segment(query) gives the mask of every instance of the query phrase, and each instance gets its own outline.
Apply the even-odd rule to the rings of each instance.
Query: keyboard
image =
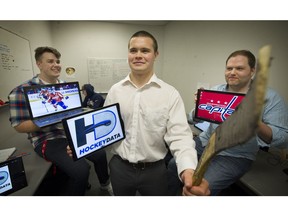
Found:
[[[83,112],[82,108],[80,109],[72,110],[67,112],[52,114],[54,115],[39,118],[36,120],[34,120],[34,122],[37,126],[42,127],[53,124],[61,122],[62,119],[79,114],[79,113]]]

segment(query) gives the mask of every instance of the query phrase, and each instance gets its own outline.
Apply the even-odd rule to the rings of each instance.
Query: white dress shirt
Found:
[[[133,163],[142,162],[153,162],[164,158],[168,151],[165,143],[168,145],[176,160],[179,175],[184,169],[195,169],[197,164],[197,156],[195,148],[195,144],[192,133],[187,121],[183,100],[178,92],[175,88],[159,79],[158,79],[154,73],[149,82],[140,88],[133,84],[128,75],[125,79],[113,85],[109,91],[105,101],[105,105],[116,103],[120,103],[120,111],[124,122],[126,138],[122,141],[111,146],[111,151],[126,160]]]

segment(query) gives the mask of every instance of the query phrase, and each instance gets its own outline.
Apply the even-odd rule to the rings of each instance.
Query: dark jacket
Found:
[[[95,92],[94,91],[94,87],[90,84],[86,84],[81,88],[87,92],[87,96],[84,99],[83,103],[83,107],[88,107],[94,109],[96,109],[100,107],[103,107],[105,99],[104,101],[104,99],[101,95]]]

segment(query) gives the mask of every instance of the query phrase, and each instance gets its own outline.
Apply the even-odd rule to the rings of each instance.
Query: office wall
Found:
[[[1,77],[0,82],[0,99],[7,101],[7,96],[13,88],[19,84],[19,82],[23,82],[33,76],[33,72],[31,58],[31,53],[29,40],[26,39],[1,27],[0,28],[0,77]],[[11,77],[17,77],[17,79],[11,79]],[[6,81],[9,80],[9,82]]]
[[[155,64],[155,72],[158,76],[162,77],[162,67],[161,62],[163,62],[163,48],[164,26],[154,25],[144,25],[140,23],[134,24],[131,22],[128,24],[124,23],[97,21],[56,21],[51,23],[53,44],[62,54],[61,60],[62,64],[62,71],[61,78],[67,81],[79,81],[80,85],[84,84],[89,82],[87,67],[87,58],[92,57],[102,59],[127,59],[128,49],[128,41],[132,34],[140,30],[146,30],[152,33],[159,41],[159,47],[160,55]],[[75,77],[66,76],[65,69],[68,67],[74,67],[76,71]],[[95,90],[97,91],[97,86],[95,86]]]
[[[36,74],[39,72],[34,59],[34,50],[39,46],[50,46],[52,45],[52,41],[50,27],[50,22],[46,21],[0,21],[0,26],[25,38],[29,40],[30,44],[31,52],[32,55],[33,73]]]
[[[257,55],[260,47],[266,44],[272,44],[272,55],[274,59],[270,71],[269,82],[269,86],[277,90],[284,98],[288,103],[288,87],[287,83],[288,77],[287,71],[288,65],[287,57],[288,57],[288,21],[190,21],[174,21],[169,23],[165,26],[164,41],[163,79],[177,88],[182,96],[186,107],[186,111],[190,111],[194,106],[194,96],[198,83],[208,83],[212,86],[218,84],[225,83],[224,74],[225,62],[229,54],[234,51],[240,49],[248,49]]]
[[[286,60],[288,51],[288,21],[172,21],[165,25],[149,25],[131,21],[127,23],[122,22],[78,21],[0,21],[0,26],[10,30],[30,40],[31,52],[33,55],[35,47],[46,45],[57,47],[62,53],[62,63],[63,71],[61,78],[70,81],[78,80],[82,84],[88,82],[87,63],[87,57],[106,58],[127,58],[127,45],[129,37],[135,32],[142,29],[150,31],[158,39],[159,45],[160,55],[156,62],[155,71],[160,78],[176,87],[179,91],[183,98],[187,112],[194,107],[194,97],[193,95],[197,88],[197,84],[202,82],[211,84],[210,86],[224,82],[224,76],[225,60],[230,53],[237,49],[249,49],[256,55],[260,47],[265,44],[270,43],[273,47],[272,54],[274,58],[271,69],[269,81],[269,85],[277,90],[284,98],[288,103],[288,87],[286,83],[288,76],[286,72],[288,61]],[[75,78],[66,78],[65,73],[65,68],[71,66],[75,67],[78,73]],[[38,73],[38,69],[32,56],[34,73]]]

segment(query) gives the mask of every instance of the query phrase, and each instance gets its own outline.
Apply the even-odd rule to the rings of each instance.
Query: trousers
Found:
[[[143,196],[161,196],[168,195],[167,169],[164,159],[152,164],[136,164],[132,164],[122,159],[118,156],[114,155],[111,159],[109,163],[111,182],[113,189],[114,195],[119,196],[135,196],[139,192]]]
[[[61,138],[59,139],[47,140],[45,151],[43,156],[42,149],[43,144],[36,145],[35,151],[38,155],[47,160],[52,162],[58,168],[68,176],[68,181],[64,190],[63,191],[63,195],[68,196],[80,196],[85,195],[86,188],[87,188],[90,170],[90,166],[84,158],[79,160],[75,161],[67,154],[66,148],[68,143],[66,138]],[[101,184],[105,185],[110,178],[108,171],[108,167],[105,149],[98,152],[94,153],[87,157],[87,159],[93,162],[96,173],[100,183]]]
[[[94,169],[98,178],[99,182],[101,186],[105,186],[109,184],[110,182],[110,177],[108,169],[108,165],[106,152],[104,149],[100,149],[102,150],[97,151],[91,155],[86,157],[86,159],[87,159],[93,163],[94,167]]]

